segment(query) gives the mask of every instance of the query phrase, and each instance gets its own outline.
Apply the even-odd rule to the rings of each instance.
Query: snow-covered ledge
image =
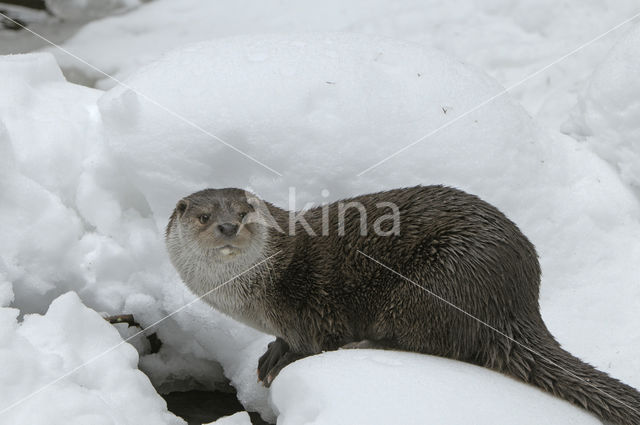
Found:
[[[271,398],[278,417],[278,425],[293,425],[310,423],[344,425],[352,424],[455,425],[486,425],[507,424],[530,425],[553,424],[578,425],[600,425],[599,420],[569,404],[542,391],[487,369],[457,361],[414,353],[373,350],[340,350],[301,360],[286,368],[273,384]]]

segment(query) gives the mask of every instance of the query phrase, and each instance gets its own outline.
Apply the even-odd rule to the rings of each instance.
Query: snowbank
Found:
[[[640,25],[637,25],[625,35],[595,70],[586,90],[580,97],[571,121],[566,125],[565,130],[579,138],[584,139],[595,152],[610,163],[620,174],[623,181],[631,186],[640,198],[640,120],[640,82],[636,77],[640,71]]]
[[[469,425],[517,424],[522,425],[594,425],[602,423],[592,416],[551,395],[524,385],[510,378],[476,366],[441,358],[411,353],[376,350],[340,350],[301,360],[284,369],[274,382],[272,389],[272,400],[276,411],[282,412],[278,419],[278,425],[319,424],[421,425],[428,424]]]
[[[637,13],[638,8],[636,0],[600,0],[596,1],[566,0],[559,4],[554,0],[534,0],[514,2],[508,0],[443,2],[438,0],[405,0],[401,2],[390,2],[383,0],[328,0],[321,2],[309,0],[285,0],[274,3],[257,0],[240,0],[223,4],[193,0],[158,0],[144,4],[129,13],[92,22],[63,44],[65,48],[102,70],[122,79],[169,50],[194,42],[245,34],[342,31],[379,36],[387,36],[439,49],[477,66],[494,77],[507,88]],[[519,87],[513,93],[532,114],[540,116],[545,123],[555,128],[562,123],[593,68],[603,57],[614,42],[616,34],[612,34],[558,64]],[[49,49],[57,58],[67,75],[79,82],[104,88],[116,84],[99,73],[56,49]]]
[[[116,12],[121,12],[127,9],[140,5],[140,0],[45,0],[46,8],[57,17],[68,20],[82,20],[93,19],[110,15]]]
[[[95,107],[98,91],[68,84],[51,56],[43,54],[6,56],[0,62],[0,74],[3,82],[0,99],[0,150],[2,154],[2,178],[0,182],[0,231],[4,241],[1,251],[0,274],[13,285],[17,305],[23,313],[44,312],[54,298],[70,289],[79,281],[80,265],[71,248],[76,246],[83,233],[82,222],[68,201],[73,199],[86,148],[91,118],[88,105]]]
[[[94,311],[84,306],[76,294],[68,293],[53,301],[45,315],[27,315],[21,323],[16,323],[17,309],[0,308],[0,361],[3,366],[0,376],[0,387],[3,395],[0,401],[0,416],[2,423],[42,425],[83,424],[89,423],[102,425],[127,423],[184,424],[184,422],[166,411],[166,403],[154,390],[149,380],[137,367],[138,354],[132,346],[123,343],[118,331]]]
[[[125,184],[118,180],[115,165],[103,151],[101,122],[96,104],[100,91],[66,83],[51,54],[4,56],[0,61],[0,78],[5,83],[0,88],[0,230],[4,241],[0,250],[0,301],[19,310],[19,314],[44,313],[55,298],[70,290],[77,292],[85,304],[95,310],[112,314],[131,312],[144,324],[153,323],[192,297],[179,285],[168,265],[163,273],[150,273],[146,267],[162,267],[164,252],[161,236],[152,219],[146,218],[127,202],[119,203],[130,196]],[[196,355],[197,351],[182,343],[184,336],[178,335],[181,346],[188,352],[176,359],[163,359],[172,350],[156,355],[152,365],[177,364],[172,373],[157,374],[159,382],[188,381],[194,383],[188,373],[195,368],[200,369],[201,385],[211,386],[222,379],[221,370],[210,354]],[[72,368],[55,368],[41,380],[28,381],[17,393],[37,390],[45,379]],[[20,350],[7,361],[4,367],[21,370],[20,363],[10,363],[20,358]],[[139,397],[150,397],[151,386],[136,386],[131,392],[141,391]],[[3,325],[14,323],[18,310],[10,310]],[[70,351],[77,341],[66,341]],[[17,413],[33,408],[15,407]],[[170,299],[166,308],[162,302],[165,296]],[[172,327],[167,325],[160,334]],[[137,397],[129,394],[132,401]]]
[[[328,200],[383,188],[434,182],[463,186],[496,202],[517,196],[513,188],[521,183],[504,179],[505,186],[493,184],[506,167],[526,167],[520,172],[534,174],[548,167],[536,160],[543,157],[540,139],[545,139],[527,116],[506,97],[496,99],[489,110],[471,114],[363,176],[357,174],[450,121],[501,90],[499,86],[485,76],[440,53],[417,46],[383,39],[349,35],[248,36],[196,44],[169,54],[133,75],[125,85],[110,90],[99,102],[111,150],[125,169],[128,181],[144,194],[153,213],[163,225],[181,195],[208,185],[251,187],[265,198],[283,204],[288,199],[288,186],[296,186],[300,206],[309,201],[319,201],[322,188],[330,191]],[[519,163],[510,158],[517,148],[523,156]]]
[[[640,319],[633,309],[640,297],[636,279],[640,272],[640,203],[604,161],[571,138],[547,135],[510,97],[500,97],[482,109],[462,117],[464,113],[502,90],[501,86],[483,74],[443,54],[414,45],[375,37],[335,35],[248,36],[194,44],[166,55],[132,75],[123,86],[104,93],[65,82],[49,54],[0,58],[0,78],[11,83],[0,87],[0,231],[5,241],[0,248],[0,298],[23,313],[44,313],[53,299],[72,289],[87,307],[108,314],[131,313],[146,327],[194,300],[169,264],[163,245],[163,227],[178,198],[203,187],[237,186],[252,189],[265,198],[288,208],[289,187],[295,186],[297,208],[355,194],[417,184],[445,183],[465,189],[493,202],[515,220],[538,246],[544,270],[542,306],[545,319],[567,349],[631,384],[640,387],[640,361],[636,355],[640,342]],[[221,364],[246,408],[275,419],[266,390],[256,382],[256,362],[270,338],[235,322],[197,302],[162,322],[156,329],[164,347],[158,354],[141,353],[140,366],[161,390],[215,386],[222,378]],[[456,122],[365,173],[357,175],[402,148],[459,117]],[[295,380],[311,388],[318,371],[311,358]],[[274,401],[284,418],[292,407],[279,399]],[[136,387],[137,397],[152,397],[150,387]],[[15,311],[1,322],[16,327]],[[418,363],[407,362],[407,373],[417,373]],[[108,368],[95,371],[107,380]],[[279,378],[274,385],[289,394]],[[523,391],[537,394],[537,390],[522,385]],[[37,390],[39,380],[24,386]],[[374,399],[371,404],[382,405],[387,399]],[[403,385],[389,377],[389,386]],[[18,357],[9,362],[19,369]]]

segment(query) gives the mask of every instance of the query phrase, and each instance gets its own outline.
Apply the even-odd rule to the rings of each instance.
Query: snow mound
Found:
[[[141,324],[149,325],[192,299],[177,280],[166,259],[161,235],[151,218],[145,217],[144,198],[128,191],[117,175],[117,165],[104,152],[102,129],[96,101],[101,92],[66,82],[50,54],[32,54],[2,57],[0,61],[0,80],[12,82],[0,86],[0,230],[4,241],[0,250],[0,306],[9,306],[19,309],[19,314],[44,313],[52,301],[65,292],[76,291],[89,308],[110,314],[132,313]],[[220,368],[210,355],[198,355],[181,332],[172,338],[172,321],[166,320],[167,327],[158,332],[168,348],[154,357],[146,355],[142,362],[158,386],[165,382],[181,382],[198,378],[202,386],[209,387],[223,378]],[[7,359],[6,368],[20,369],[19,356]],[[151,386],[139,387],[135,390],[156,393]],[[187,352],[176,355],[173,344],[184,348]],[[31,390],[39,389],[39,381],[32,380]],[[105,377],[110,369],[104,368]]]
[[[140,0],[45,0],[46,8],[58,17],[67,20],[80,20],[93,19],[109,15],[117,11],[121,12],[125,10],[140,5]]]
[[[103,96],[99,103],[112,152],[123,165],[132,184],[144,193],[154,214],[164,223],[179,196],[205,186],[250,186],[267,199],[283,204],[288,197],[288,186],[297,185],[299,198],[304,202],[318,199],[322,188],[330,190],[329,199],[385,188],[435,182],[465,187],[499,203],[516,196],[521,183],[503,177],[509,173],[543,174],[550,166],[543,164],[545,136],[533,125],[530,118],[506,96],[497,98],[484,110],[471,113],[361,177],[357,174],[462,115],[501,90],[500,86],[482,74],[441,53],[414,45],[380,38],[340,34],[287,36],[248,36],[201,43],[167,54]],[[514,158],[517,149],[524,159]]]
[[[62,73],[53,55],[51,54],[31,54],[29,55],[13,55],[3,56],[0,62],[0,73],[6,83],[11,83],[33,84],[56,81],[65,81]],[[12,84],[6,84],[5,89],[9,88]],[[5,101],[11,98],[7,96]],[[18,97],[12,99],[20,99]]]
[[[154,390],[148,378],[137,369],[138,354],[130,345],[123,343],[118,331],[94,311],[85,307],[75,293],[67,293],[54,300],[45,315],[27,315],[19,325],[16,321],[19,310],[6,308],[0,309],[0,361],[3,365],[0,381],[3,395],[0,405],[0,415],[2,423],[44,425],[93,423],[102,425],[129,423],[184,424],[184,422],[167,412],[165,402]]]
[[[640,198],[640,116],[640,81],[636,77],[640,71],[640,24],[638,24],[620,40],[594,72],[586,90],[580,98],[572,121],[565,127],[566,131],[586,140],[590,147],[599,155],[611,164],[620,174],[622,180],[631,186]]]
[[[554,0],[522,1],[495,0],[490,2],[464,1],[445,3],[439,0],[405,0],[399,3],[382,0],[328,0],[321,2],[306,0],[282,0],[274,4],[257,0],[238,0],[221,6],[217,3],[197,0],[155,0],[125,14],[90,23],[63,44],[64,48],[119,79],[123,79],[167,51],[194,42],[245,34],[339,31],[390,37],[422,44],[461,58],[483,69],[505,86],[511,86],[638,12],[636,0],[601,0],[595,1],[565,0],[559,8]],[[600,61],[612,44],[614,37],[607,37],[555,65],[511,92],[531,112],[556,128],[557,122],[562,122],[568,109],[575,103],[576,95],[587,79],[594,65]],[[59,51],[48,49],[55,54],[65,73],[76,81],[104,88],[111,88],[116,84],[95,70]]]
[[[273,383],[271,397],[275,410],[279,412],[278,425],[317,424],[368,424],[372,425],[403,424],[491,425],[498,424],[541,425],[600,425],[599,420],[559,399],[500,374],[472,365],[441,358],[412,353],[375,350],[339,350],[300,360],[285,368]]]
[[[74,286],[78,279],[79,270],[77,260],[71,251],[81,237],[83,231],[80,219],[66,201],[72,196],[81,167],[85,136],[91,118],[86,105],[95,104],[99,92],[66,83],[52,56],[48,54],[4,56],[0,62],[0,78],[10,82],[0,87],[0,147],[1,157],[0,202],[0,231],[5,242],[0,251],[0,275],[14,287],[16,305],[25,313],[44,312],[52,299]]]

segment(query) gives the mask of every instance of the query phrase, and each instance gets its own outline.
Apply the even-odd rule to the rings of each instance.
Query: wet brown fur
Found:
[[[540,267],[534,246],[504,214],[477,197],[449,187],[428,186],[393,190],[345,200],[360,202],[367,209],[367,236],[360,236],[359,212],[354,208],[347,210],[345,236],[338,235],[338,203],[331,204],[329,234],[322,237],[322,208],[306,211],[304,217],[318,236],[311,236],[298,224],[295,237],[270,228],[264,255],[279,252],[266,271],[261,269],[251,277],[251,289],[242,292],[264,317],[267,330],[278,337],[279,346],[272,345],[260,362],[270,369],[280,360],[279,369],[295,359],[363,340],[374,341],[387,348],[411,351],[457,359],[499,371],[534,385],[565,399],[617,425],[640,425],[640,393],[564,351],[548,331],[539,313]],[[390,210],[376,207],[377,202],[394,202],[400,209],[400,235],[377,237],[373,231],[373,221]],[[494,330],[456,309],[358,252],[364,253],[499,331]],[[282,230],[288,230],[289,212],[265,203]],[[174,211],[167,229],[171,233],[179,214]],[[199,192],[188,198],[199,199]],[[291,356],[283,360],[286,350]]]

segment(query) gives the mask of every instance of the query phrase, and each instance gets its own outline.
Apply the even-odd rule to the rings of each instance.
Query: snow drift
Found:
[[[185,424],[182,420],[166,411],[166,405],[153,388],[147,377],[137,369],[138,354],[132,346],[123,342],[117,330],[105,321],[100,315],[84,306],[76,294],[68,293],[55,299],[45,315],[27,315],[21,323],[16,323],[17,309],[7,308],[0,309],[0,360],[3,365],[3,371],[0,375],[0,387],[3,395],[0,410],[1,423],[42,425],[61,424],[111,424],[134,423]]]
[[[623,181],[631,187],[640,199],[640,125],[640,82],[635,77],[640,71],[640,25],[629,31],[611,51],[594,72],[585,91],[580,97],[571,121],[566,124],[565,131],[587,141],[592,149],[611,164],[619,173]]]
[[[304,359],[288,366],[274,382],[271,396],[275,405],[282,413],[278,418],[278,424],[291,425],[315,423],[340,425],[355,424],[387,424],[422,425],[426,424],[475,425],[513,424],[524,425],[581,425],[600,424],[599,420],[548,394],[528,387],[513,379],[476,366],[451,360],[412,353],[369,350],[354,352],[339,350]],[[456,387],[455,391],[442,390]]]
[[[506,87],[513,85],[639,12],[637,2],[633,0],[566,0],[559,4],[554,0],[532,0],[516,2],[508,0],[443,2],[439,0],[404,0],[400,2],[389,2],[385,0],[327,0],[320,2],[309,0],[281,0],[276,3],[253,0],[237,0],[231,3],[205,2],[198,0],[157,0],[144,4],[128,13],[89,23],[63,44],[65,48],[102,70],[122,80],[167,51],[190,43],[224,37],[249,34],[341,31],[378,36],[386,36],[435,48],[462,59],[484,70]],[[511,95],[519,100],[530,113],[552,128],[558,128],[588,80],[594,66],[601,61],[616,38],[627,28],[622,28],[558,63],[511,91]],[[116,83],[95,70],[58,50],[49,48],[71,80],[102,88],[112,88]],[[58,3],[74,3],[78,0],[49,0]],[[110,0],[104,4],[123,2]]]

